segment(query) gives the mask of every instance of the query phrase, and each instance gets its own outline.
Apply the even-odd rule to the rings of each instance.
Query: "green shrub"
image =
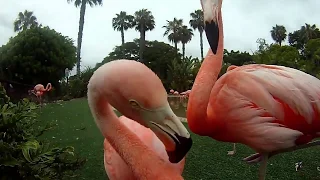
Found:
[[[38,137],[48,130],[52,128],[53,126],[49,124],[44,127],[37,126],[36,113],[37,105],[24,99],[16,104],[12,104],[6,96],[4,89],[0,83],[0,179],[18,180],[49,179],[65,179],[63,178],[71,179],[69,178],[76,175],[74,171],[82,167],[86,160],[77,157],[74,153],[74,148],[70,146],[62,148],[57,147],[53,147],[48,143],[38,140]]]
[[[69,95],[74,98],[76,98],[85,97],[87,94],[87,86],[90,79],[93,74],[95,69],[88,67],[83,71],[81,72],[80,77],[78,77],[75,75],[74,77],[70,77],[69,84]]]

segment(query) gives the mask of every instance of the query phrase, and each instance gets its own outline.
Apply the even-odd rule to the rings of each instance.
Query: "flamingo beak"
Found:
[[[171,123],[164,126],[154,123],[153,124],[158,127],[159,130],[161,130],[160,133],[156,131],[155,133],[164,144],[165,145],[167,154],[171,163],[178,163],[186,156],[187,152],[191,149],[192,145],[192,140],[189,133],[186,133],[189,135],[182,135],[178,132],[173,130],[173,129],[177,129],[180,124],[183,126],[179,119],[178,121],[181,123],[175,124]],[[186,130],[184,126],[184,128],[180,130]]]
[[[190,134],[186,128],[182,123],[179,118],[175,115],[170,106],[168,102],[165,106],[154,110],[144,110],[142,114],[145,122],[149,122],[148,126],[157,136],[163,143],[166,149],[169,160],[172,163],[177,163],[181,161],[186,155],[192,146],[192,140]]]
[[[220,10],[219,4],[218,0],[201,0],[202,10],[203,8],[204,20],[204,30],[205,30],[208,42],[213,53],[215,54],[217,53],[219,38],[219,27],[218,18]]]

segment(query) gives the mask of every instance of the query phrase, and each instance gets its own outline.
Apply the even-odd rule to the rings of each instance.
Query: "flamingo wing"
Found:
[[[319,80],[307,74],[297,70],[281,66],[263,65],[249,65],[236,68],[222,76],[216,83],[211,93],[209,104],[207,112],[209,120],[229,133],[222,132],[215,135],[217,140],[240,142],[248,145],[258,151],[273,151],[279,149],[288,148],[300,143],[307,143],[320,132],[320,123],[318,119],[319,105],[319,95],[320,85]]]

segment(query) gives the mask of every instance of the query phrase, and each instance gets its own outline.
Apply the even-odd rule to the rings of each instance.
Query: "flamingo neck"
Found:
[[[219,16],[219,39],[217,53],[214,55],[210,48],[201,66],[197,75],[190,94],[189,96],[187,116],[189,126],[191,131],[199,135],[207,136],[211,135],[214,130],[214,126],[207,116],[207,110],[212,89],[217,79],[221,69],[222,65],[224,49],[223,40],[223,25],[221,11],[220,9]]]
[[[143,143],[139,138],[124,125],[120,121],[119,119],[113,111],[110,104],[106,101],[108,100],[102,96],[97,96],[97,98],[94,98],[89,95],[88,100],[90,108],[97,124],[104,137],[105,137],[120,156],[131,169],[136,179],[176,179],[182,179],[178,172],[172,170],[168,167],[166,162],[163,160]]]
[[[45,91],[50,91],[52,87],[51,83],[48,83],[45,89]]]

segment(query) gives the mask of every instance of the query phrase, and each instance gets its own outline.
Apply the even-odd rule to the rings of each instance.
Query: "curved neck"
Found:
[[[208,123],[210,123],[207,118],[207,110],[210,97],[211,91],[217,79],[221,69],[222,65],[224,49],[223,44],[223,26],[221,10],[220,8],[219,12],[219,16],[218,20],[219,26],[219,39],[217,53],[214,55],[210,48],[200,68],[193,85],[191,93],[189,96],[188,108],[187,115],[188,123],[190,130],[197,134],[202,135],[209,135],[213,131],[212,126]]]
[[[48,83],[45,90],[48,91],[50,91],[52,87],[51,83]]]
[[[167,166],[168,164],[163,160],[143,143],[138,137],[124,125],[120,122],[118,118],[112,109],[106,98],[102,95],[93,95],[89,90],[88,95],[88,100],[91,111],[98,126],[103,135],[109,142],[116,151],[129,167],[132,171],[136,179],[159,179],[161,176],[161,179],[182,179],[179,173]]]

